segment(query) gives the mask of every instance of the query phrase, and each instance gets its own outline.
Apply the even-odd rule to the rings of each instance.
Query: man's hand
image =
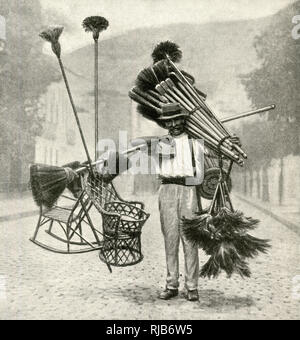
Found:
[[[149,154],[151,154],[151,152],[155,150],[157,145],[160,140],[160,137],[154,136],[145,136],[147,137],[142,137],[131,140],[130,144],[131,142],[132,147],[136,147],[140,146],[142,151],[148,151]]]
[[[79,177],[79,176],[73,169],[69,167],[65,167],[64,169],[66,173],[67,178],[67,182],[68,184],[72,183],[75,179]]]
[[[110,150],[102,155],[99,159],[99,160],[103,160],[103,163],[99,163],[97,166],[97,171],[105,180],[110,181],[131,167],[131,165],[130,161],[127,156],[119,153],[119,152],[112,150]]]

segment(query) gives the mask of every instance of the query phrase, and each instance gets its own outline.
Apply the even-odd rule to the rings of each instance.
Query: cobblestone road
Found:
[[[246,204],[236,200],[236,207],[249,215],[263,220],[256,236],[271,238],[273,247],[268,256],[259,257],[251,262],[252,279],[243,280],[236,276],[229,280],[224,275],[216,280],[200,280],[200,301],[196,303],[187,302],[182,294],[174,300],[165,302],[157,299],[158,292],[164,287],[165,271],[163,240],[160,230],[156,196],[145,198],[148,209],[152,214],[144,229],[143,236],[143,251],[145,258],[141,264],[127,268],[115,268],[110,275],[105,265],[99,261],[97,252],[80,255],[60,255],[46,252],[27,240],[32,236],[37,217],[32,217],[0,224],[0,319],[169,319],[300,319],[300,296],[297,297],[297,288],[293,282],[293,278],[300,274],[300,237],[281,224]],[[201,252],[201,262],[207,260]]]

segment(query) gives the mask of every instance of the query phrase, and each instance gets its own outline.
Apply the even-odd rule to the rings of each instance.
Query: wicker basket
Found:
[[[127,202],[121,199],[116,190],[111,182],[107,182],[100,176],[88,177],[84,180],[85,189],[86,193],[95,206],[102,215],[103,243],[103,248],[100,252],[100,260],[111,265],[121,267],[134,265],[142,261],[143,257],[141,246],[141,236],[142,228],[150,215],[145,212],[143,203],[137,202]]]

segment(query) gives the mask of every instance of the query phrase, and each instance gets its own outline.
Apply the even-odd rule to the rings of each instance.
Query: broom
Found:
[[[152,57],[154,64],[160,61],[165,60],[166,60],[166,56],[167,54],[172,61],[172,62],[176,63],[180,63],[183,55],[182,51],[181,51],[179,46],[175,43],[171,41],[167,40],[168,41],[161,42],[157,44],[152,53]],[[184,70],[181,70],[181,73],[187,78],[189,82],[193,85],[195,84],[195,78]],[[207,95],[203,93],[203,92],[196,88],[195,89],[201,97],[205,100],[207,96]]]
[[[44,206],[50,209],[56,202],[65,189],[71,184],[78,175],[86,171],[89,164],[79,164],[75,162],[73,167],[71,163],[65,167],[52,166],[41,164],[33,164],[30,168],[30,185],[35,203],[40,207]],[[122,153],[121,156],[127,156],[145,147],[147,144],[140,144]],[[105,159],[101,159],[91,164],[92,167],[105,163]],[[107,180],[111,180],[111,176],[107,176]]]
[[[97,149],[99,138],[99,62],[98,58],[99,52],[99,37],[100,33],[108,28],[109,23],[104,17],[98,16],[93,16],[85,18],[82,25],[86,32],[93,32],[94,46],[95,59],[94,76],[94,85],[95,107],[95,161],[97,158]]]

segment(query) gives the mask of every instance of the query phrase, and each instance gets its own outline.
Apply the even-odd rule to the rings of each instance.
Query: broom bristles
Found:
[[[269,241],[251,236],[247,232],[256,228],[259,222],[258,220],[247,217],[241,212],[237,211],[232,212],[227,208],[222,208],[216,216],[212,217],[208,214],[203,215],[192,219],[183,219],[183,231],[188,240],[194,244],[196,244],[206,252],[210,257],[206,264],[202,267],[200,276],[209,278],[213,277],[216,278],[223,270],[230,278],[233,274],[237,274],[243,277],[250,277],[251,273],[246,260],[256,257],[260,253],[266,254],[270,246]]]
[[[204,248],[210,245],[211,239],[212,239],[210,231],[207,228],[207,220],[209,216],[210,215],[203,215],[193,219],[188,219],[184,218],[182,226],[183,232],[186,237],[194,246],[196,245],[200,248]]]
[[[67,189],[70,191],[75,198],[79,198],[80,194],[81,194],[83,189],[82,188],[81,180],[80,176],[77,176],[74,180],[67,185]],[[73,170],[79,169],[82,165],[79,161],[76,161],[63,165],[64,168],[70,168]]]
[[[153,51],[152,56],[153,62],[155,63],[162,60],[166,59],[166,53],[174,63],[179,62],[181,61],[182,57],[182,52],[177,44],[171,41],[167,40],[168,41],[161,42],[157,45]]]
[[[237,250],[233,245],[226,242],[220,242],[218,245],[213,247],[214,249],[210,251],[211,255],[209,259],[205,265],[201,268],[200,276],[204,278],[217,278],[223,270],[226,274],[229,279],[234,273],[238,274],[242,277],[250,277],[251,273],[248,266],[247,262],[240,256]]]
[[[256,219],[254,219],[250,217],[245,217],[245,216],[242,212],[238,211],[236,211],[232,212],[232,211],[225,207],[225,208],[220,209],[218,215],[214,217],[214,224],[221,227],[223,225],[222,224],[226,223],[226,228],[229,228],[237,232],[241,232],[255,229],[258,225],[260,221]]]
[[[163,60],[158,62],[153,65],[153,69],[159,81],[160,82],[165,81],[169,76],[169,71],[165,60]]]
[[[269,243],[270,242],[269,240],[259,239],[252,236],[248,234],[246,234],[239,238],[237,238],[234,241],[235,246],[238,250],[239,254],[246,258],[253,258],[259,255],[259,253],[263,253],[265,254],[267,253],[269,248],[271,247]]]
[[[136,85],[140,90],[145,91],[154,90],[156,85],[158,85],[160,82],[165,80],[169,75],[167,67],[165,63],[165,61],[160,61],[152,66],[144,69],[139,73],[135,82]]]
[[[35,164],[30,167],[30,185],[32,190],[33,198],[35,202],[39,207],[44,206],[51,209],[66,188],[68,183],[67,175],[64,169],[59,167]]]
[[[141,115],[150,120],[152,120],[156,122],[159,117],[159,113],[158,115],[157,111],[150,107],[145,105],[140,104],[137,106],[137,110]]]
[[[109,22],[106,18],[99,16],[92,16],[84,19],[82,25],[86,32],[97,32],[98,34],[105,30],[109,27]]]

